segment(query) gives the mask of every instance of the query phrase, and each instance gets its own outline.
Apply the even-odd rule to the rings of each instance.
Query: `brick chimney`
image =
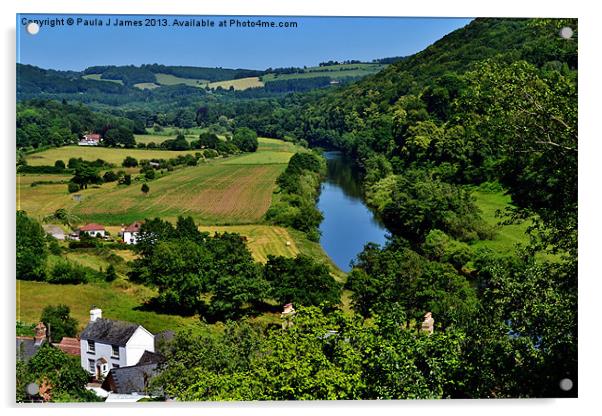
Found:
[[[94,306],[93,306],[91,310],[90,311],[90,322],[95,322],[97,319],[102,318],[102,311],[101,309]]]
[[[40,344],[45,340],[47,335],[46,330],[47,329],[45,325],[41,322],[40,322],[35,326],[34,330],[35,335],[34,336],[35,344]]]

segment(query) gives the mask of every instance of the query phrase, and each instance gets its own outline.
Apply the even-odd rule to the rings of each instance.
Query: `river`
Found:
[[[340,152],[330,151],[323,153],[327,160],[328,171],[326,180],[323,182],[320,196],[317,207],[324,214],[324,219],[320,226],[322,247],[338,267],[345,272],[350,271],[350,262],[362,251],[365,244],[371,242],[383,245],[386,241],[387,230],[364,203],[361,190],[361,180],[358,169],[353,160],[345,156]]]

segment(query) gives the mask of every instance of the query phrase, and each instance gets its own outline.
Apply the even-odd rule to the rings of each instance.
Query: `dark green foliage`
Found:
[[[109,264],[105,272],[105,281],[110,282],[116,280],[117,276],[117,274],[115,268],[113,264]]]
[[[144,184],[141,187],[141,191],[145,194],[147,194],[148,193],[150,189],[148,185],[146,183],[142,183]]]
[[[178,134],[175,139],[169,139],[162,142],[160,146],[165,149],[178,151],[190,149],[190,145],[183,134]]]
[[[322,213],[314,206],[319,194],[321,180],[325,172],[325,160],[313,153],[295,153],[290,159],[286,170],[278,177],[277,182],[281,189],[279,201],[273,203],[266,214],[266,219],[278,224],[295,228],[305,232],[312,241],[319,241],[320,234],[318,228],[323,218]]]
[[[235,130],[233,135],[232,142],[237,148],[244,152],[255,152],[258,147],[257,133],[249,128],[243,127]]]
[[[124,185],[129,186],[131,183],[131,175],[129,174],[124,174],[123,176],[119,178],[118,182],[120,185]]]
[[[433,229],[439,229],[458,239],[465,241],[475,240],[487,236],[487,230],[485,224],[480,218],[479,212],[470,193],[458,186],[433,179],[420,172],[409,172],[399,178],[391,194],[391,202],[384,207],[382,214],[383,220],[388,229],[395,234],[403,237],[414,243],[422,243],[429,231]]]
[[[73,178],[72,177],[71,182],[77,184],[80,189],[87,189],[89,184],[100,184],[104,181],[100,177],[97,168],[92,164],[82,162],[77,164]]]
[[[63,284],[75,284],[86,283],[89,279],[89,273],[87,269],[81,266],[63,260],[59,260],[52,268],[46,277],[46,281],[50,283]]]
[[[151,285],[159,289],[159,296],[153,301],[160,309],[182,314],[191,314],[203,309],[210,319],[220,319],[236,317],[248,306],[256,306],[269,297],[269,285],[265,281],[241,237],[236,234],[218,234],[210,238],[207,233],[200,233],[192,218],[179,218],[175,227],[165,221],[159,219],[147,220],[141,228],[137,248],[142,257],[136,261],[136,266],[130,274],[131,279]],[[212,295],[209,308],[205,308],[200,296],[208,293]]]
[[[106,172],[105,173],[103,176],[103,181],[106,182],[114,182],[118,180],[119,178],[118,174],[111,170]]]
[[[45,274],[44,267],[47,256],[46,239],[46,235],[42,227],[37,221],[32,218],[28,217],[24,211],[17,211],[16,216],[16,275],[17,279],[30,280],[43,280]]]
[[[131,130],[125,127],[109,128],[104,134],[103,145],[109,147],[120,147],[133,148],[135,145],[135,139],[133,134]]]
[[[54,166],[57,168],[61,169],[65,169],[66,167],[64,161],[60,160],[56,160]]]
[[[311,90],[317,88],[322,88],[330,85],[331,78],[326,76],[322,76],[320,77],[299,78],[287,79],[277,79],[266,82],[264,87],[267,92],[299,92]]]
[[[77,334],[78,324],[77,320],[76,320],[70,316],[70,308],[66,305],[60,305],[54,306],[48,305],[43,310],[39,321],[43,322],[47,329],[51,342],[56,343],[60,342],[63,337],[73,337]]]
[[[56,174],[71,173],[70,169],[66,169],[55,165],[53,166],[47,166],[43,165],[39,166],[19,165],[16,172],[22,173],[43,174]]]
[[[352,299],[355,309],[365,316],[379,313],[393,303],[398,304],[408,320],[413,319],[417,323],[421,322],[424,314],[430,311],[437,317],[438,328],[445,328],[449,326],[465,326],[476,312],[478,303],[476,293],[470,282],[449,265],[428,260],[403,245],[393,242],[383,248],[370,244],[360,253],[347,282],[348,288],[353,291]]]
[[[125,167],[137,167],[138,165],[138,161],[134,158],[130,156],[126,156],[126,157],[122,163],[122,166]]]
[[[32,381],[40,385],[46,383],[51,386],[50,401],[57,402],[80,402],[101,401],[94,393],[85,389],[89,377],[86,371],[81,367],[79,357],[71,357],[52,345],[45,343],[27,363],[19,362],[17,366],[17,401],[25,401],[27,397],[24,391],[26,385]]]
[[[296,305],[313,306],[333,306],[340,303],[340,286],[331,275],[327,266],[314,262],[310,257],[300,255],[293,259],[283,257],[269,256],[263,272],[265,279],[272,285],[272,297],[281,304],[292,303]]]
[[[215,134],[206,132],[204,132],[199,135],[199,140],[194,142],[194,148],[201,148],[216,149],[218,144],[221,140]]]
[[[70,193],[74,193],[79,191],[80,190],[80,186],[76,183],[70,181],[68,184],[68,192]]]

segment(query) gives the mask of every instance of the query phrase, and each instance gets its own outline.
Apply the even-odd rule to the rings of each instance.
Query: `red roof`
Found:
[[[85,136],[84,134],[84,139],[94,141],[100,141],[101,137],[100,134],[86,134]]]
[[[134,222],[126,228],[125,227],[124,232],[131,232],[131,233],[135,232],[139,232],[140,228],[143,223],[144,222]]]
[[[80,342],[77,338],[63,337],[60,343],[56,344],[57,343],[53,344],[67,354],[74,355],[80,355]]]
[[[103,225],[98,224],[94,223],[89,223],[91,224],[87,224],[79,228],[80,231],[98,231],[103,230],[105,229]]]

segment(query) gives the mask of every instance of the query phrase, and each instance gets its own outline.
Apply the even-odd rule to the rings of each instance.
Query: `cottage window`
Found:
[[[120,368],[120,365],[118,364],[113,363],[112,366],[112,368]]]
[[[91,359],[89,359],[88,362],[88,367],[90,372],[95,372],[95,360]]]
[[[88,342],[88,352],[93,353],[95,353],[95,342],[90,340]]]
[[[112,357],[119,358],[119,346],[115,345],[112,345]]]

